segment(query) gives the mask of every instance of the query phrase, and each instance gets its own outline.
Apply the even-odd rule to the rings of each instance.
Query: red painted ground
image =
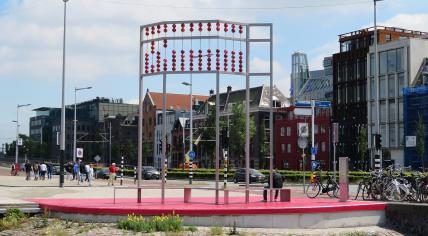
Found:
[[[126,198],[116,199],[115,205],[112,198],[90,199],[28,199],[41,205],[41,208],[51,211],[70,213],[93,214],[124,215],[130,214],[151,215],[171,214],[173,213],[181,215],[243,215],[268,214],[315,213],[378,210],[384,210],[387,204],[383,202],[359,201],[351,201],[344,203],[340,202],[336,199],[320,199],[294,198],[289,202],[260,202],[260,197],[252,197],[249,204],[244,204],[244,197],[231,197],[227,205],[223,204],[215,205],[213,198],[193,198],[191,203],[184,203],[182,198],[166,198],[164,204],[161,204],[159,198],[143,198],[142,203],[138,204],[135,198]]]

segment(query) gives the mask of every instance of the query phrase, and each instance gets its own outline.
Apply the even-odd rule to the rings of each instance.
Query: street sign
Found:
[[[18,141],[18,146],[22,146],[23,145],[23,141],[22,138],[19,138]]]
[[[296,107],[294,110],[294,114],[297,115],[307,116],[311,116],[312,113],[310,108],[306,108]]]
[[[331,124],[333,125],[333,143],[338,143],[339,135],[339,125],[340,124],[336,123]]]
[[[315,171],[317,167],[318,164],[317,161],[312,161],[311,163],[311,167],[312,171]]]
[[[94,158],[95,161],[98,162],[102,159],[101,158],[99,155],[96,155]]]
[[[298,123],[298,133],[299,137],[308,137],[309,135],[308,123]]]
[[[295,107],[311,107],[311,102],[309,101],[295,101]]]
[[[79,158],[83,158],[83,148],[76,148],[76,156]]]
[[[406,147],[416,147],[416,136],[406,136]]]
[[[316,147],[312,147],[311,150],[311,155],[317,155],[317,148]]]
[[[308,143],[308,141],[306,137],[299,137],[298,140],[298,144],[299,148],[303,149],[307,147]]]
[[[190,151],[189,153],[189,157],[191,161],[192,160],[196,157],[196,153],[194,151]]]
[[[331,102],[329,101],[315,101],[315,107],[326,108],[327,108],[331,107]]]

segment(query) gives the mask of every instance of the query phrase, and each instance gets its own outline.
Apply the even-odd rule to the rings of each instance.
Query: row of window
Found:
[[[404,70],[405,68],[404,52],[404,48],[399,48],[381,52],[380,51],[378,59],[379,67],[379,75],[383,75],[383,74],[399,72]],[[375,62],[373,53],[371,53],[370,56],[370,76],[374,76],[374,66]]]
[[[380,117],[379,118],[381,123],[403,122],[403,100],[401,99],[392,99],[388,100],[381,100],[379,104],[379,113]],[[370,104],[371,114],[371,123],[375,123],[377,116],[376,110],[376,106],[375,102],[371,102]]]
[[[394,124],[381,124],[380,127],[380,132],[382,136],[382,146],[385,147],[391,147],[404,146],[404,125],[402,124],[392,123]],[[376,127],[372,124],[371,129],[372,134],[377,132]],[[388,131],[388,135],[387,137],[387,133]]]
[[[281,127],[280,130],[280,136],[283,137],[285,136],[290,137],[291,135],[291,127]],[[319,129],[317,124],[315,124],[314,134],[318,134],[319,130],[321,133],[321,134],[325,134],[327,130],[326,129],[326,125],[324,124],[320,124]],[[297,128],[296,131],[297,133]]]
[[[291,145],[289,142],[288,144],[282,143],[281,146],[281,152],[282,154],[287,153],[291,153],[292,151]],[[319,151],[323,152],[326,152],[326,142],[321,142],[321,150]],[[315,147],[318,148],[318,143],[317,144],[316,142]]]
[[[380,99],[384,99],[388,97],[395,97],[402,96],[403,94],[403,87],[404,89],[406,83],[405,80],[405,74],[403,73],[399,73],[395,74],[391,74],[387,76],[385,75],[379,76],[379,97]],[[375,100],[376,96],[376,89],[374,77],[371,77],[370,84],[370,98]]]

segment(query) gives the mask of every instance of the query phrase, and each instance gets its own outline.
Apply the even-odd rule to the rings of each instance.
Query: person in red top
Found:
[[[108,184],[109,186],[111,182],[112,187],[114,185],[114,181],[116,176],[116,171],[117,173],[118,168],[117,168],[115,163],[114,164],[113,162],[109,168],[109,179]]]

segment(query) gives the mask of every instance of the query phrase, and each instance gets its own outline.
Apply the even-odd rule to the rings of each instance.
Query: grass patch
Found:
[[[184,230],[187,231],[192,232],[193,233],[198,231],[197,227],[193,226],[189,226]]]
[[[170,215],[155,216],[148,220],[142,216],[134,215],[128,215],[128,219],[119,221],[117,225],[119,229],[131,230],[137,232],[151,233],[152,232],[180,232],[183,230],[182,219],[180,216],[174,214]]]
[[[352,232],[344,234],[344,236],[378,236],[378,234],[376,233],[366,232],[358,231],[354,231],[356,232]]]
[[[218,235],[223,235],[224,231],[223,233],[223,228],[221,227],[214,227],[210,228],[210,230],[209,235],[213,236]]]
[[[27,216],[19,209],[15,208],[12,208],[7,210],[3,218],[0,219],[0,231],[16,228],[23,222],[26,220]]]

